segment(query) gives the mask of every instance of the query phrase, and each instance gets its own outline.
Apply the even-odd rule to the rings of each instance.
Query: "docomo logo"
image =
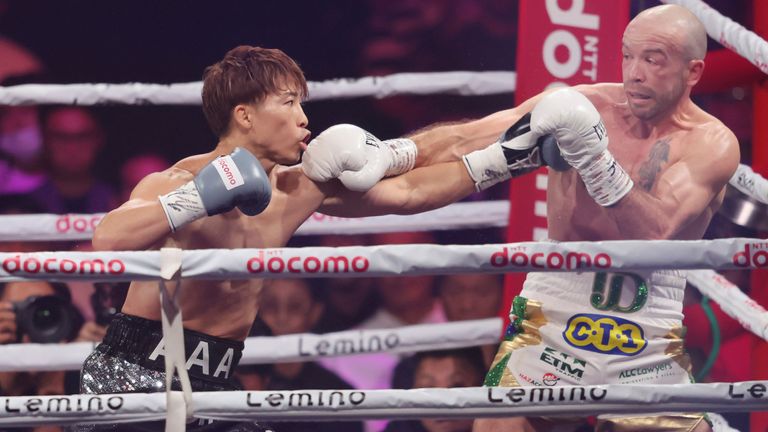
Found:
[[[340,222],[349,220],[351,218],[346,218],[342,217],[326,215],[318,212],[316,212],[311,215],[311,220],[315,222]],[[366,218],[357,218],[359,219],[364,219]]]
[[[66,214],[57,218],[55,223],[56,231],[63,234],[73,231],[78,233],[93,232],[100,221],[103,217],[103,214],[89,215],[82,215]]]
[[[244,184],[242,176],[231,156],[223,156],[216,159],[215,167],[219,174],[227,190],[230,190]]]
[[[582,56],[582,46],[577,38],[572,32],[562,29],[553,30],[546,38],[542,48],[542,57],[547,71],[553,76],[560,79],[568,79],[577,73],[583,61],[591,64],[591,68],[583,70],[582,74],[590,78],[593,82],[597,81],[597,64],[598,60],[597,47],[599,40],[598,36],[590,35],[584,37],[584,50],[592,54]],[[561,9],[558,0],[545,0],[547,14],[552,23],[556,25],[585,29],[595,31],[599,29],[600,17],[594,14],[584,13],[585,0],[572,0],[568,10]],[[563,63],[557,59],[556,51],[559,46],[564,46],[568,54],[567,58]]]
[[[303,257],[296,256],[285,259],[280,256],[265,257],[264,251],[259,251],[256,257],[250,258],[247,263],[247,268],[250,273],[261,273],[265,272],[274,273],[282,273],[286,272],[295,273],[349,273],[350,271],[356,273],[362,273],[368,270],[370,263],[366,257],[360,256],[355,256],[350,259],[344,256],[330,256],[323,258],[313,256]]]
[[[733,255],[732,261],[735,266],[742,267],[768,267],[768,243],[753,243],[751,244],[746,244],[744,250]]]
[[[529,267],[536,268],[576,270],[593,268],[602,269],[609,269],[612,265],[611,256],[605,253],[600,253],[594,256],[583,252],[569,252],[564,255],[557,252],[551,252],[547,254],[541,252],[537,252],[530,254],[522,250],[515,251],[505,247],[499,252],[495,252],[491,255],[490,262],[493,267],[501,267],[512,266],[524,268]]]
[[[101,259],[74,260],[72,259],[47,258],[43,259],[34,256],[30,256],[19,254],[2,260],[2,269],[9,274],[13,274],[17,272],[23,272],[29,274],[35,274],[39,273],[54,274],[58,273],[67,274],[109,274],[118,275],[125,272],[125,265],[122,260],[116,259],[110,260],[106,262]]]

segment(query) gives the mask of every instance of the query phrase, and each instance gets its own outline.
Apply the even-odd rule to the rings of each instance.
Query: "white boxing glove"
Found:
[[[534,135],[541,136],[551,134],[555,136],[563,158],[578,171],[584,182],[587,190],[596,202],[603,206],[611,206],[629,193],[633,186],[633,182],[627,173],[618,163],[607,148],[609,142],[606,130],[599,113],[590,101],[581,93],[571,88],[564,88],[546,95],[534,108],[531,114],[531,130]]]
[[[370,133],[356,126],[348,124],[340,124],[328,128],[311,141],[302,158],[302,170],[312,180],[322,182],[337,178],[350,190],[365,192],[385,177],[397,175],[411,170],[415,164],[417,152],[416,144],[411,139],[398,139],[381,141]]]

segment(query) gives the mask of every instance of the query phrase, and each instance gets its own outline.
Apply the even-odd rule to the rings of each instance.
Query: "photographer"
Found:
[[[0,344],[25,343],[35,342],[46,343],[64,342],[73,340],[82,325],[82,317],[71,304],[71,296],[67,285],[42,281],[18,281],[0,284]],[[0,394],[7,396],[32,395],[55,395],[64,393],[64,372],[1,372],[0,377]]]

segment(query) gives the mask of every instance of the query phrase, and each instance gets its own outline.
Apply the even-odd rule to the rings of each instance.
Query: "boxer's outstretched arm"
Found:
[[[707,212],[717,211],[711,204],[723,190],[739,163],[739,148],[737,140],[731,131],[724,127],[720,127],[713,131],[707,132],[693,132],[686,139],[686,144],[692,147],[690,152],[679,161],[670,166],[657,178],[653,166],[658,166],[664,161],[654,161],[652,156],[646,163],[646,169],[641,169],[632,190],[615,205],[607,208],[607,212],[616,223],[619,230],[627,239],[679,239],[683,231],[693,222]]]
[[[527,100],[514,108],[497,112],[477,120],[459,123],[439,123],[425,128],[408,136],[417,144],[418,152],[415,165],[418,167],[459,160],[465,155],[473,151],[484,148],[496,141],[504,131],[519,120],[522,116],[531,111],[536,104],[549,90]]]
[[[93,236],[92,243],[95,250],[145,250],[172,233],[166,215],[159,200],[158,196],[169,192],[186,183],[194,177],[190,174],[186,175],[170,175],[166,172],[150,174],[139,183],[133,191],[129,200],[116,209],[108,212],[96,228]]]
[[[438,208],[460,200],[475,191],[475,182],[471,179],[463,162],[459,161],[439,164],[428,167],[418,168],[401,175],[382,180],[366,192],[356,192],[345,189],[338,181],[317,185],[326,192],[326,197],[318,211],[325,214],[346,217],[359,217],[389,214],[413,214]]]

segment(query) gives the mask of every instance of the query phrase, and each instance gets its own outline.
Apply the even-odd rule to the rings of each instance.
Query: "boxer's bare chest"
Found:
[[[548,213],[549,237],[562,241],[582,241],[615,240],[623,239],[614,221],[610,218],[605,209],[594,202],[575,169],[560,173],[551,170],[548,179],[547,209]],[[675,131],[659,136],[640,137],[626,128],[624,121],[610,116],[603,116],[610,140],[609,149],[616,159],[632,178],[636,187],[646,192],[652,192],[660,177],[670,165],[681,158],[683,131]]]
[[[318,206],[321,197],[312,191],[287,190],[274,183],[271,203],[264,212],[256,216],[248,217],[236,210],[223,214],[195,221],[165,244],[169,247],[178,247],[185,250],[206,249],[274,248],[285,246],[294,232]],[[183,292],[180,300],[186,328],[223,338],[240,339],[246,337],[258,310],[258,296],[263,284],[263,279],[204,281],[188,280],[183,281]],[[161,318],[156,282],[134,282],[123,310],[127,313],[157,320]]]

